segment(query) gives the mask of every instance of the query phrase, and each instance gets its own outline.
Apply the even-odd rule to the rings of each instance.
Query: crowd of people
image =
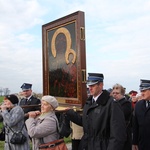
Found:
[[[88,88],[88,97],[83,108],[83,112],[79,114],[78,112],[73,109],[68,107],[65,114],[68,120],[70,120],[70,124],[72,128],[72,150],[148,150],[150,147],[150,128],[149,130],[150,122],[150,80],[141,79],[140,86],[139,85],[140,94],[136,91],[133,90],[128,93],[130,94],[126,96],[125,89],[122,85],[118,84],[113,85],[109,90],[104,90],[104,75],[100,73],[89,73],[87,82]],[[23,99],[19,100],[17,96],[13,94],[5,96],[3,104],[0,107],[0,116],[3,120],[3,122],[5,129],[5,141],[4,150],[30,150],[30,142],[32,142],[32,150],[38,150],[40,144],[47,143],[59,139],[60,135],[58,129],[59,124],[59,120],[55,113],[55,110],[58,106],[58,102],[54,96],[48,95],[44,95],[40,100],[32,95],[32,84],[25,83],[21,86],[24,97]],[[15,144],[10,141],[14,133],[14,131],[17,132],[21,131],[25,135],[26,139],[22,144]],[[27,105],[31,106],[31,107],[22,107]],[[33,105],[37,105],[37,107],[32,107]]]
[[[59,139],[59,135],[57,127],[58,121],[58,120],[55,114],[55,110],[58,106],[58,102],[55,97],[48,95],[42,96],[41,100],[37,98],[32,95],[32,84],[25,83],[21,86],[24,97],[24,98],[19,101],[18,97],[17,96],[13,94],[6,96],[5,97],[3,103],[0,107],[1,109],[0,114],[3,119],[3,123],[5,127],[5,142],[4,149],[7,150],[30,150],[30,142],[32,142],[32,150],[38,150],[39,145],[45,143],[53,141]],[[24,143],[19,144],[15,144],[11,142],[11,138],[12,138],[14,132],[20,132],[20,131],[25,135],[26,139]],[[27,107],[22,107],[22,106],[26,106]]]
[[[149,138],[150,140],[150,134],[149,125],[150,121],[149,117],[150,109],[149,103],[150,97],[150,80],[145,80],[141,79],[141,82],[139,87],[140,93],[139,95],[137,91],[132,90],[129,95],[125,94],[125,89],[121,84],[116,84],[111,88],[104,90],[103,87],[104,78],[103,74],[95,73],[89,73],[87,84],[89,88],[88,89],[89,96],[84,106],[82,115],[80,115],[76,112],[71,109],[67,111],[67,115],[70,120],[78,125],[83,126],[83,135],[80,141],[79,145],[78,150],[148,150],[150,147]]]

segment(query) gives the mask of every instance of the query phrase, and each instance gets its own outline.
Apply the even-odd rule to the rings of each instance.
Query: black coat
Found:
[[[123,112],[125,117],[126,124],[126,128],[127,138],[125,142],[124,149],[122,150],[132,150],[132,131],[131,126],[132,128],[131,124],[132,126],[132,109],[131,102],[124,97],[125,98],[123,98],[118,101],[121,106]]]
[[[32,95],[28,101],[27,102],[25,98],[21,99],[19,103],[20,106],[27,105],[37,105],[41,103],[40,99],[37,98],[33,96]],[[25,114],[31,111],[33,111],[40,110],[40,106],[38,107],[33,107],[23,108],[23,110]],[[27,118],[28,117],[24,118],[27,119]]]
[[[80,116],[76,113],[71,110],[67,111],[67,115],[71,120],[71,121],[79,125],[83,125],[84,134],[81,140],[80,148],[78,149],[83,150],[122,150],[126,137],[126,131],[124,115],[118,102],[114,101],[112,97],[110,97],[108,92],[104,91],[103,92],[98,98],[96,103],[92,104],[92,97],[89,97],[83,109],[83,116]]]
[[[138,145],[139,146],[139,150],[149,150],[150,148],[150,107],[146,108],[146,101],[144,100],[140,100],[140,101],[136,103],[134,113],[133,135],[133,143],[134,145]]]

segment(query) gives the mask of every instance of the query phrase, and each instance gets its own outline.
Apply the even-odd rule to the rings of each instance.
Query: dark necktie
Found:
[[[96,103],[96,102],[93,98],[92,100],[92,104]]]
[[[25,103],[27,106],[28,102],[28,99],[25,99]]]
[[[147,107],[149,107],[150,105],[150,101],[148,99],[147,103]]]

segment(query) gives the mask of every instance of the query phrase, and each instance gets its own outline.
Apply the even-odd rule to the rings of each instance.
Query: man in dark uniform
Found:
[[[135,106],[134,114],[133,131],[133,141],[132,150],[149,150],[150,148],[150,104],[149,106],[150,100],[150,80],[145,80],[141,79],[140,88],[141,93],[142,97],[142,100],[138,101]]]
[[[21,87],[23,92],[24,98],[21,99],[19,103],[20,106],[29,105],[39,105],[41,103],[40,99],[37,98],[32,95],[32,84],[26,83],[24,83]],[[23,108],[25,115],[25,121],[28,117],[28,112],[33,111],[40,110],[40,105],[38,108],[38,106],[36,107],[29,107]]]
[[[121,107],[119,103],[112,98],[107,90],[103,90],[103,81],[104,77],[103,74],[97,73],[89,73],[89,75],[87,83],[89,87],[90,95],[85,104],[83,110],[83,114],[82,116],[77,113],[71,109],[66,112],[67,117],[73,122],[81,126],[83,126],[84,134],[82,138],[80,143],[79,150],[122,150],[126,139],[126,128],[124,115],[121,109]]]

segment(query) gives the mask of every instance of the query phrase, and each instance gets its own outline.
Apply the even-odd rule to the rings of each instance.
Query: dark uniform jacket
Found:
[[[41,103],[41,101],[37,98],[33,96],[32,95],[28,101],[24,98],[20,100],[19,104],[20,106],[27,105],[37,105]],[[38,107],[33,107],[23,108],[23,110],[25,114],[31,111],[33,111],[40,110],[40,106]],[[27,119],[26,117],[25,119]]]
[[[98,98],[96,103],[92,104],[92,97],[89,97],[83,109],[83,115],[82,117],[77,114],[77,113],[70,110],[67,112],[67,116],[71,119],[71,121],[79,125],[83,125],[84,134],[81,140],[80,148],[78,149],[83,150],[122,150],[126,137],[126,133],[125,120],[124,115],[121,109],[121,107],[117,101],[114,101],[112,97],[110,97],[108,92],[104,90],[103,92]]]
[[[134,145],[138,145],[139,146],[139,150],[149,150],[150,148],[150,107],[147,107],[146,109],[146,101],[144,100],[140,100],[140,101],[136,103],[135,108],[134,116],[133,133],[133,143]]]

